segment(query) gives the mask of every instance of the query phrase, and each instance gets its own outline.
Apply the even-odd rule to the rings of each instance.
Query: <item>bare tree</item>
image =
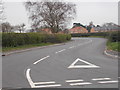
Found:
[[[29,2],[25,2],[25,6],[27,11],[28,11],[30,16],[29,17],[32,22],[32,26],[35,26],[35,28],[40,28],[38,27],[45,26],[51,28],[51,29],[53,33],[57,33],[60,30],[64,28],[66,28],[66,26],[71,19],[73,19],[73,17],[75,14],[75,4],[64,2],[43,2],[45,1],[41,2],[35,2],[27,1]]]
[[[0,0],[0,23],[2,23],[5,18],[4,11],[4,9],[2,0]]]
[[[18,26],[18,28],[19,32],[21,33],[25,30],[24,26],[25,28],[25,24],[24,23]]]
[[[2,32],[2,24],[5,19],[6,19],[4,13],[4,9],[2,0],[0,0],[0,32]]]
[[[13,26],[11,26],[9,22],[6,22],[1,24],[2,28],[2,32],[12,32]]]

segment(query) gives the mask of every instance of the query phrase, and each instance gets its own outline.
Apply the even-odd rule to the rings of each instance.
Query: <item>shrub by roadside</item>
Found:
[[[107,48],[108,50],[112,50],[120,52],[120,47],[119,49],[120,43],[120,42],[107,42]]]
[[[2,33],[2,47],[15,47],[25,45],[35,44],[46,43],[61,43],[67,41],[71,39],[71,35],[67,34],[48,34],[34,33]]]

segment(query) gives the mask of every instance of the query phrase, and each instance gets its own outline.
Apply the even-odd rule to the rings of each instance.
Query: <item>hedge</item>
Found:
[[[48,34],[34,33],[2,33],[2,47],[14,47],[24,45],[32,44],[47,43],[47,42],[52,43],[61,43],[67,41],[71,39],[71,35],[67,34]]]
[[[103,36],[104,38],[108,38],[109,41],[114,42],[120,42],[120,31],[115,31],[113,32],[105,32],[91,33],[79,33],[71,34],[72,37],[84,37],[97,36]]]

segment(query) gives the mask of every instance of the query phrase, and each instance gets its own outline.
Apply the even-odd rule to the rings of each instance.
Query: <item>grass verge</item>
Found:
[[[25,45],[14,47],[4,47],[2,48],[2,52],[6,52],[18,50],[26,49],[36,47],[43,46],[52,45],[56,43],[41,43],[39,44],[35,44]]]
[[[120,52],[120,47],[119,49],[120,42],[109,42],[108,40],[107,44],[107,48],[108,50],[112,50]]]
[[[106,38],[103,36],[90,36],[88,37],[100,38]]]

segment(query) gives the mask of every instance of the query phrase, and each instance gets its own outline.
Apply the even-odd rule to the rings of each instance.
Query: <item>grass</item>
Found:
[[[104,36],[88,36],[91,37],[100,38],[104,38]]]
[[[107,48],[108,50],[112,50],[120,52],[120,47],[119,49],[120,42],[109,42],[108,40],[107,44]]]
[[[26,49],[36,47],[43,46],[52,45],[56,43],[41,43],[39,44],[35,44],[25,45],[14,47],[4,47],[2,48],[2,52],[6,52],[18,50]]]
[[[110,50],[116,51],[120,52],[120,47],[119,49],[120,43],[120,42],[110,42],[108,39],[107,45],[107,49]],[[89,37],[102,38],[106,38],[103,36],[89,36]]]
[[[120,52],[120,47],[119,49],[120,43],[120,42],[112,42],[108,41],[107,44],[107,49],[110,50],[116,51]],[[102,38],[106,38],[103,36],[89,36],[89,37]]]

